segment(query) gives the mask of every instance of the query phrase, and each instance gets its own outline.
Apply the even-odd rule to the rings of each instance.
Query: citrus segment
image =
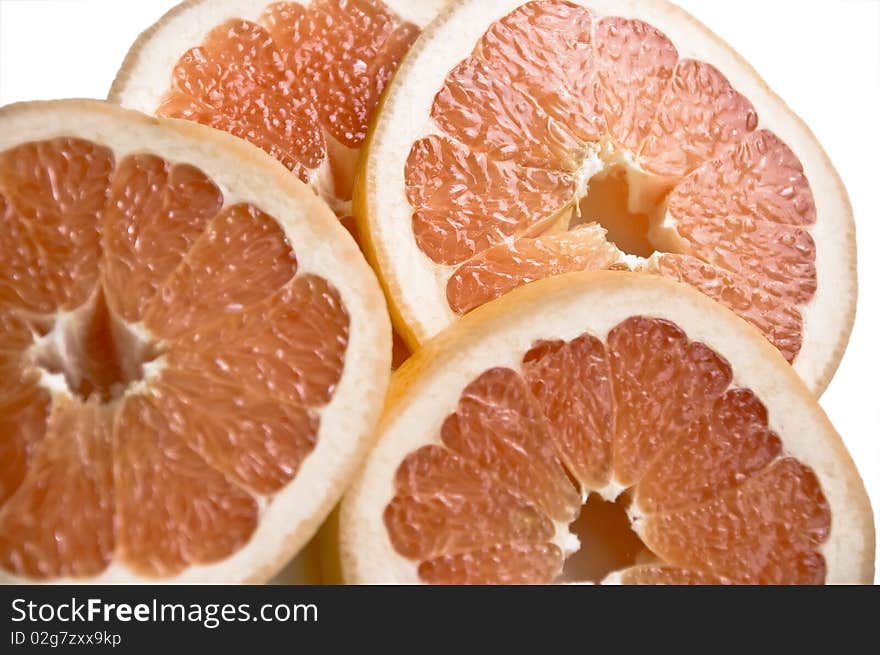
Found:
[[[310,181],[312,170],[318,167],[327,153],[323,134],[316,124],[316,111],[301,89],[289,82],[276,46],[270,34],[261,26],[246,20],[231,20],[211,31],[201,46],[193,48],[182,57],[174,71],[172,89],[156,112],[160,116],[190,120],[223,130],[254,143],[276,158],[305,181]]]
[[[782,445],[778,437],[767,426],[767,410],[750,390],[736,389],[727,392],[717,400],[709,411],[689,425],[683,427],[670,439],[671,445],[657,455],[644,472],[638,487],[637,503],[648,513],[665,512],[707,501],[722,491],[737,486],[741,480],[765,468],[781,454]]]
[[[523,91],[523,102],[529,103],[531,99],[559,126],[567,126],[581,141],[599,138],[604,132],[603,117],[597,106],[592,75],[588,71],[595,70],[593,47],[592,14],[583,8],[569,3],[540,0],[529,4],[492,25],[481,40],[475,51],[504,81],[505,85]],[[482,116],[490,131],[495,118],[483,108]],[[434,108],[435,115],[444,113],[443,107],[437,102]],[[530,131],[519,135],[529,134],[540,140],[544,134]],[[531,120],[526,127],[535,127]],[[514,111],[523,111],[519,106]]]
[[[431,116],[441,130],[467,147],[483,153],[495,161],[514,160],[524,165],[560,171],[570,166],[579,141],[561,122],[550,117],[522,91],[503,78],[491,63],[472,55],[459,64],[448,76],[434,103]]]
[[[19,307],[36,311],[52,311],[55,306],[54,288],[49,285],[49,278],[45,271],[42,260],[28,232],[22,216],[9,201],[4,194],[4,188],[0,186],[0,219],[2,223],[0,234],[0,244],[4,255],[0,265],[0,301],[5,305]]]
[[[456,413],[447,418],[441,429],[442,441],[451,449],[494,473],[503,483],[516,489],[554,520],[571,520],[579,500],[577,491],[571,484],[557,456],[549,437],[546,423],[537,404],[520,377],[513,370],[500,368],[488,371],[474,381],[464,390]]]
[[[0,367],[7,373],[1,378],[0,387],[0,395],[15,378],[14,370],[19,370],[22,364],[21,353],[33,344],[34,338],[34,329],[40,326],[28,322],[20,313],[18,308],[0,300],[0,330],[5,337],[0,344]]]
[[[164,372],[156,383],[157,399],[165,415],[172,419],[177,431],[185,436],[190,447],[201,455],[215,468],[244,488],[256,493],[268,495],[277,492],[294,478],[306,456],[312,451],[316,443],[319,424],[318,417],[300,405],[283,403],[211,378],[210,374],[183,369],[172,369]]]
[[[231,385],[244,386],[263,397],[312,406],[322,406],[331,399],[342,372],[349,335],[349,321],[337,293],[325,280],[311,276],[301,276],[264,303],[171,342],[167,348],[170,366],[201,373]],[[217,350],[217,344],[226,344],[222,352]]]
[[[676,222],[678,233],[687,244],[686,251],[725,270],[734,271],[745,277],[752,288],[762,287],[789,303],[802,304],[809,302],[817,291],[816,244],[808,229],[816,221],[816,208],[810,187],[800,163],[788,147],[769,131],[759,131],[749,136],[722,157],[709,161],[679,184],[669,196],[669,214]]]
[[[829,509],[815,474],[795,460],[786,457],[748,478],[735,488],[697,506],[666,514],[648,516],[640,530],[647,545],[666,561],[695,570],[720,574],[743,583],[762,584],[821,584],[825,578],[825,560],[816,550],[828,537],[831,519]]]
[[[810,185],[801,163],[793,152],[778,136],[767,130],[759,130],[747,136],[735,147],[727,150],[719,157],[709,160],[679,183],[671,193],[669,200],[669,213],[681,223],[700,219],[751,218],[757,221],[768,221],[785,225],[807,227],[816,222],[817,211]]]
[[[602,269],[614,265],[617,260],[617,250],[607,242],[605,230],[596,224],[589,224],[568,232],[555,233],[535,238],[521,238],[511,243],[504,243],[485,250],[458,268],[447,283],[447,296],[451,309],[459,314],[464,314],[524,284],[554,275],[573,271]]]
[[[552,537],[553,527],[548,518],[533,504],[511,491],[486,469],[446,449],[428,446],[410,455],[399,468],[395,479],[397,495],[384,511],[384,520],[396,548],[409,557],[427,560],[446,555],[466,553],[491,546],[497,542],[540,543]]]
[[[32,284],[34,279],[44,280],[53,293],[54,302],[39,309],[74,309],[87,299],[96,283],[100,253],[100,217],[104,209],[114,165],[113,154],[107,149],[83,140],[60,138],[42,142],[25,144],[0,154],[0,191],[25,228],[25,234],[16,235],[17,246],[7,253],[37,255],[43,269],[38,277],[22,280],[21,285]],[[42,296],[37,289],[34,301]]]
[[[614,431],[613,402],[610,383],[610,365],[604,344],[596,338],[586,336],[567,343],[561,341],[545,342],[538,345],[524,357],[524,375],[531,392],[538,401],[549,424],[551,437],[563,463],[580,484],[593,488],[602,488],[610,482]]]
[[[158,400],[145,396],[133,396],[125,401],[117,414],[114,430],[114,494],[118,510],[117,528],[119,544],[119,555],[128,566],[147,576],[170,576],[193,564],[205,564],[227,557],[242,547],[256,529],[259,509],[255,498],[229,480],[187,445],[179,418],[164,409]]]
[[[612,330],[607,339],[616,412],[613,458],[615,474],[621,484],[628,487],[641,477],[645,468],[672,439],[701,417],[730,384],[733,376],[729,364],[704,345],[692,342],[677,326],[668,322],[641,317],[629,319]]]
[[[110,304],[123,320],[136,322],[142,319],[147,304],[203,231],[208,221],[218,213],[223,203],[222,193],[202,172],[188,165],[172,165],[156,155],[134,155],[122,159],[115,174],[103,221],[103,248],[104,252],[103,283]]]
[[[564,275],[520,290],[477,311],[413,357],[397,375],[376,449],[342,507],[339,532],[343,566],[360,582],[396,581],[438,583],[537,583],[564,582],[813,584],[868,575],[862,565],[850,569],[855,557],[869,568],[873,557],[871,512],[852,464],[815,403],[782,357],[752,328],[701,294],[660,278],[630,273]],[[376,536],[381,515],[384,531]]]
[[[648,171],[661,176],[678,176],[685,175],[704,162],[717,156],[727,147],[738,143],[758,126],[758,116],[750,102],[735,90],[721,72],[707,62],[685,59],[679,62],[648,135],[639,154],[639,162]]]
[[[337,475],[353,468],[381,404],[382,378],[390,364],[390,338],[382,348],[384,314],[379,288],[335,217],[312,192],[251,146],[198,126],[149,118],[98,103],[74,101],[14,106],[2,111],[3,135],[38,135],[61,123],[86,136],[29,141],[0,149],[1,240],[11,254],[0,267],[0,415],[0,578],[19,581],[78,580],[249,579],[270,574],[304,542],[341,491]],[[224,189],[232,189],[237,203],[226,205]],[[345,416],[332,404],[342,393]],[[305,265],[294,250],[294,239],[301,243]],[[284,528],[271,524],[284,514]]]
[[[462,554],[448,555],[424,562],[419,567],[419,574],[422,580],[431,584],[500,584],[523,585],[550,578],[561,568],[562,553],[556,546],[544,544],[514,544],[510,545],[498,545]]]
[[[660,566],[643,565],[630,568],[621,573],[621,583],[629,585],[711,585],[730,584],[727,580],[709,574],[670,567]]]
[[[774,344],[789,362],[794,362],[803,345],[803,316],[794,305],[765,290],[762,285],[757,288],[750,286],[747,280],[735,273],[718,267],[691,256],[683,255],[663,255],[648,265],[648,270],[653,270],[666,277],[687,283],[734,311],[761,331],[770,342]]]
[[[358,148],[364,140],[373,109],[400,59],[419,33],[413,25],[401,22],[382,2],[375,0],[351,0],[347,2],[316,0],[306,8],[294,2],[281,2],[267,6],[261,21],[269,28],[292,78],[308,85],[308,93],[325,129],[339,142],[350,148]]]
[[[638,152],[648,135],[678,60],[676,48],[661,31],[642,21],[609,16],[598,21],[595,28],[595,35],[597,95],[609,136],[617,143],[633,152]]]
[[[112,415],[97,403],[67,398],[53,401],[43,437],[28,459],[27,471],[20,485],[0,509],[0,564],[7,571],[35,578],[87,576],[97,574],[109,564],[115,547],[114,519],[115,515],[112,431]],[[38,416],[22,425],[27,432],[42,424],[41,415],[45,410],[45,394],[28,408]]]
[[[26,377],[17,371],[20,376],[17,380],[9,369],[3,369],[4,387],[0,401],[0,464],[0,503],[5,502],[19,487],[23,481],[36,448],[46,435],[50,406],[50,398],[48,393],[37,386],[36,373],[32,372]],[[6,389],[16,384],[18,389]]]
[[[441,264],[458,264],[514,235],[540,228],[542,223],[556,215],[574,191],[574,178],[569,174],[521,166],[509,161],[493,161],[481,153],[471,151],[445,137],[431,136],[414,145],[407,162],[407,191],[409,200],[415,211],[412,218],[413,232],[419,247],[434,261]]]
[[[332,201],[350,201],[351,176],[342,173],[363,143],[374,110],[397,65],[419,34],[418,27],[401,19],[380,0],[312,0],[308,2],[267,2],[256,17],[252,8],[231,2],[224,8],[217,7],[212,28],[201,40],[188,29],[192,41],[168,73],[169,88],[153,106],[139,108],[163,116],[186,119],[227,131],[264,149],[307,183],[321,184],[318,173],[327,161],[335,183],[325,190]],[[117,86],[127,85],[130,66],[149,67],[150,63],[130,61],[123,66]],[[194,15],[212,11],[197,2],[189,4]],[[114,94],[125,96],[125,91],[114,87]],[[140,48],[136,45],[130,57],[136,58]],[[189,20],[185,13],[179,12],[178,20]],[[200,18],[200,28],[212,17]],[[160,25],[173,20],[171,14]]]
[[[688,243],[691,254],[725,271],[736,271],[752,289],[762,288],[792,304],[808,302],[814,295],[818,285],[815,261],[816,244],[808,231],[795,227],[731,216],[722,222],[702,219],[680,225],[679,233]]]
[[[292,279],[297,270],[296,257],[276,221],[252,205],[235,205],[224,209],[212,219],[182,261],[148,304],[144,318],[146,326],[162,337],[170,338],[192,330],[195,326],[222,319],[225,315],[236,314],[270,296]]]

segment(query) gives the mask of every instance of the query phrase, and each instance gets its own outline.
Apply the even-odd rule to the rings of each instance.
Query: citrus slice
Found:
[[[109,100],[150,114],[191,120],[227,131],[264,149],[323,195],[349,227],[354,227],[350,206],[354,168],[374,110],[398,64],[422,29],[449,0],[186,0],[167,14],[135,42],[113,84]]]
[[[718,303],[679,282],[630,272],[604,271],[566,274],[534,283],[476,310],[424,346],[394,375],[376,447],[342,503],[337,530],[341,574],[347,583],[548,583],[552,582],[695,583],[869,583],[873,580],[874,530],[869,498],[845,446],[807,388],[781,355],[754,328]]]
[[[688,282],[758,327],[794,366],[812,391],[821,393],[837,368],[853,323],[857,290],[853,216],[844,186],[816,138],[731,48],[683,11],[662,0],[462,0],[431,24],[395,75],[375,123],[355,193],[354,206],[368,254],[382,277],[398,329],[413,348],[471,310],[525,283],[564,272],[623,267]]]
[[[379,285],[357,248],[325,204],[270,157],[242,141],[198,125],[155,119],[99,101],[65,101],[7,106],[0,113],[0,233],[4,255],[0,273],[0,581],[233,582],[266,580],[311,537],[339,497],[367,447],[383,401],[391,353],[390,327]]]

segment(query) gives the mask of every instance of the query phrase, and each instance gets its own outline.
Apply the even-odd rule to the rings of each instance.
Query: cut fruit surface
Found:
[[[354,209],[369,256],[382,277],[398,329],[414,348],[468,312],[522,285],[565,272],[623,268],[684,281],[728,307],[762,331],[818,395],[827,386],[844,351],[853,322],[857,292],[853,215],[843,184],[815,137],[735,52],[686,13],[663,0],[463,0],[430,24],[392,81],[372,131],[355,192]]]
[[[379,285],[351,239],[324,203],[273,159],[246,143],[202,126],[158,119],[91,100],[11,105],[0,110],[0,234],[4,251],[0,274],[0,582],[242,582],[267,580],[309,539],[340,496],[366,449],[383,401],[391,358],[391,331]]]
[[[428,343],[395,374],[375,450],[342,503],[336,534],[342,575],[347,583],[467,583],[782,584],[869,583],[873,580],[874,528],[868,496],[843,442],[797,374],[753,326],[689,286],[657,276],[615,271],[567,274],[536,282],[476,310]]]
[[[342,219],[350,214],[351,189],[356,161],[378,102],[395,69],[423,28],[450,0],[188,0],[169,12],[134,44],[115,80],[109,100],[146,113],[198,122],[230,133],[247,140],[271,154],[327,200]]]

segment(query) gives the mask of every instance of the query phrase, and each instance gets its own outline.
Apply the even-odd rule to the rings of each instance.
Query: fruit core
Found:
[[[35,340],[28,353],[31,363],[50,379],[47,385],[64,384],[64,390],[84,401],[95,399],[106,404],[122,398],[127,391],[145,378],[146,368],[160,356],[159,348],[152,340],[145,338],[129,325],[117,317],[108,309],[103,291],[99,289],[88,302],[71,312],[57,315],[48,322],[48,331]]]
[[[672,189],[623,164],[606,166],[588,180],[586,189],[575,205],[569,229],[592,223],[599,224],[606,232],[605,238],[624,255],[634,256],[633,262],[651,257],[655,252],[680,252],[676,231],[666,225],[667,195]]]
[[[580,582],[600,583],[610,574],[636,565],[639,561],[652,559],[650,552],[634,530],[628,511],[633,499],[629,494],[623,494],[613,501],[607,501],[597,494],[591,494],[576,520],[569,526],[569,530],[578,540],[578,549],[567,557],[558,581],[571,583]]]

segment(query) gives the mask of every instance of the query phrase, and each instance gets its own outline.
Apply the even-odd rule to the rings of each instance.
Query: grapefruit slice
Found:
[[[0,582],[236,582],[268,580],[310,537],[340,496],[367,447],[383,401],[391,354],[390,328],[380,287],[356,247],[327,206],[276,161],[243,141],[192,123],[160,120],[94,100],[12,105],[0,110],[0,236],[3,252],[0,279]]]
[[[250,141],[274,156],[323,196],[352,230],[351,191],[354,168],[376,105],[395,69],[420,32],[449,0],[188,0],[175,7],[139,38],[125,59],[110,92],[110,100],[149,114],[191,120],[220,129]]]
[[[536,282],[476,310],[424,346],[394,376],[376,447],[341,505],[337,531],[341,574],[347,583],[548,583],[552,582],[669,583],[869,583],[873,580],[874,528],[868,496],[844,444],[798,375],[756,329],[706,296],[679,282],[630,272],[602,271],[567,274]]]
[[[523,284],[564,272],[623,267],[688,282],[758,327],[792,364],[813,392],[822,392],[836,369],[851,332],[857,293],[853,216],[845,188],[821,146],[808,129],[733,50],[686,13],[663,0],[463,0],[439,17],[425,32],[392,81],[372,133],[353,202],[369,255],[385,286],[397,327],[412,348],[439,332],[458,317]]]

